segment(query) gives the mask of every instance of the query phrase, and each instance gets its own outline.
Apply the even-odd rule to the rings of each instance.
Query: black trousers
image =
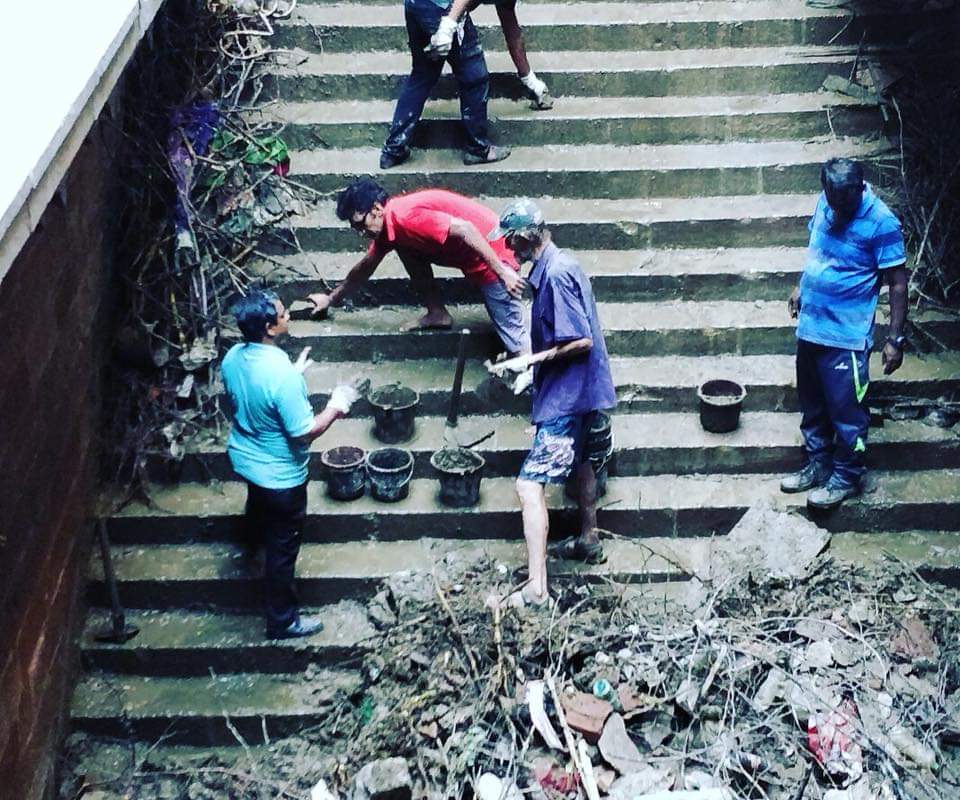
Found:
[[[298,601],[294,584],[295,566],[300,547],[301,536],[306,513],[307,495],[306,484],[286,489],[268,489],[248,482],[244,532],[247,547],[253,549],[262,546],[266,552],[263,585],[263,595],[268,633],[279,633],[298,618]]]

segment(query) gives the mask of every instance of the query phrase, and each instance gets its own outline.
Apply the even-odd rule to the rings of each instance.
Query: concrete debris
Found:
[[[611,800],[635,800],[639,797],[654,792],[665,791],[674,785],[677,776],[671,769],[646,765],[640,769],[617,780],[611,787],[609,794]]]
[[[641,769],[646,763],[639,750],[628,734],[623,718],[619,714],[615,713],[608,718],[598,743],[600,752],[604,759],[622,775],[628,775]]]
[[[567,722],[572,729],[582,734],[590,743],[596,743],[599,739],[607,719],[614,709],[610,703],[583,692],[570,692],[562,695],[560,700]]]
[[[766,678],[757,691],[753,699],[753,705],[759,711],[763,711],[770,707],[777,699],[782,698],[786,680],[786,675],[778,668],[773,668],[768,673]]]
[[[838,75],[829,75],[823,80],[822,89],[826,91],[839,93],[854,98],[865,104],[874,105],[879,105],[880,99],[876,92],[869,88]]]
[[[748,510],[727,536],[715,540],[700,563],[693,565],[693,572],[700,581],[715,585],[740,577],[750,576],[757,581],[771,581],[800,580],[806,577],[816,559],[829,545],[830,533],[796,514],[782,512],[767,506],[755,506]]]
[[[934,664],[939,659],[940,651],[929,630],[918,617],[911,616],[901,620],[897,633],[891,638],[890,645],[891,652],[903,659],[919,663],[925,666]]]
[[[338,796],[330,791],[325,780],[321,779],[312,787],[310,800],[339,800]]]
[[[367,764],[356,774],[351,800],[410,800],[412,792],[412,781],[406,760],[402,758],[387,758]]]

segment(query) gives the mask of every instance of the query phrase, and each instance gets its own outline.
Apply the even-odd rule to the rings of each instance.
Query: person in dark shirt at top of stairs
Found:
[[[462,121],[466,138],[466,149],[462,160],[467,166],[501,161],[510,155],[510,149],[492,144],[488,134],[487,104],[489,91],[489,75],[484,54],[476,28],[468,15],[463,21],[455,40],[445,54],[433,53],[430,39],[438,30],[450,0],[405,0],[404,11],[412,62],[411,71],[400,92],[389,132],[380,156],[380,169],[388,169],[403,163],[411,156],[410,140],[430,92],[439,79],[445,61],[449,61],[458,85]]]
[[[446,56],[450,51],[454,37],[459,34],[459,23],[464,14],[472,11],[480,4],[495,5],[508,50],[516,68],[519,80],[532,97],[531,107],[535,110],[550,110],[553,106],[553,100],[544,81],[539,78],[531,68],[528,60],[523,32],[516,15],[516,0],[454,0],[446,16],[441,19],[438,29],[431,38],[428,52],[440,56]]]

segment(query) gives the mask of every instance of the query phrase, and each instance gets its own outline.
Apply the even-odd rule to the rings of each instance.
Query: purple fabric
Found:
[[[175,230],[178,232],[189,227],[189,205],[188,188],[189,178],[194,166],[192,156],[184,140],[189,141],[194,153],[201,156],[205,155],[216,132],[219,121],[219,110],[217,102],[201,102],[192,105],[179,107],[172,112],[167,143],[168,158],[175,181],[177,194],[174,215]]]
[[[531,336],[534,353],[581,338],[590,338],[594,344],[588,353],[573,359],[553,360],[535,365],[534,380],[533,421],[537,423],[562,416],[580,414],[615,407],[616,399],[607,352],[590,283],[575,258],[565,251],[561,251],[551,241],[534,264],[529,279],[534,295],[531,324]]]

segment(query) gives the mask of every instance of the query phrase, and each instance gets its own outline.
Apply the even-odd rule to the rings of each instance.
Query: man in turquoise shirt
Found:
[[[350,386],[337,386],[324,410],[315,416],[310,405],[302,372],[307,364],[305,353],[295,366],[275,341],[288,330],[289,313],[273,292],[253,291],[241,298],[234,311],[244,341],[231,347],[220,365],[232,423],[227,448],[233,468],[248,484],[245,520],[251,541],[262,541],[265,550],[264,595],[268,638],[290,638],[308,636],[323,629],[320,620],[299,616],[293,575],[306,511],[309,450],[310,442],[325,432],[336,420],[346,415],[358,393]]]
[[[812,490],[806,502],[814,509],[828,510],[861,492],[869,418],[864,402],[869,382],[869,358],[873,343],[874,319],[881,282],[885,280],[890,286],[890,319],[888,336],[882,346],[883,374],[892,374],[902,364],[907,301],[907,275],[903,237],[898,219],[865,182],[861,166],[852,160],[836,158],[825,163],[821,171],[822,194],[809,224],[810,236],[807,260],[801,281],[788,303],[791,316],[798,317],[797,381],[806,464],[800,471],[784,478],[780,487],[785,493]]]

